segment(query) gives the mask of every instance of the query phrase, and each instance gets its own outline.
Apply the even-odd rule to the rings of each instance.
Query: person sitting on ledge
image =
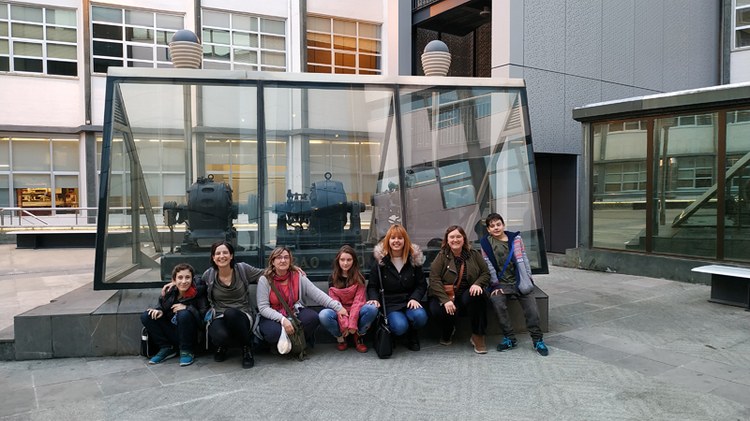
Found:
[[[456,224],[446,229],[441,248],[431,266],[429,279],[430,311],[441,329],[440,345],[451,345],[455,328],[456,316],[467,313],[470,319],[472,334],[470,342],[477,354],[487,354],[485,339],[487,327],[487,297],[484,291],[489,284],[490,276],[488,268],[480,252],[470,248],[464,229]]]
[[[505,351],[516,347],[517,343],[510,318],[508,314],[507,303],[509,297],[515,296],[524,312],[527,328],[533,341],[533,349],[542,356],[547,356],[549,351],[543,340],[543,336],[539,321],[539,312],[537,307],[536,300],[532,294],[521,294],[516,285],[517,276],[531,276],[531,270],[520,233],[505,231],[505,224],[502,216],[496,213],[490,213],[485,221],[488,234],[480,240],[483,255],[488,266],[490,274],[490,286],[488,290],[491,302],[497,315],[504,338],[497,346],[497,351]]]
[[[173,268],[171,279],[176,288],[172,288],[164,295],[159,297],[157,305],[153,308],[147,309],[141,316],[141,321],[150,336],[159,348],[158,353],[150,359],[149,364],[157,364],[177,355],[177,349],[179,349],[180,361],[180,366],[190,366],[194,361],[194,348],[198,332],[208,307],[205,291],[205,286],[196,286],[193,280],[195,272],[193,267],[186,263],[180,263]]]
[[[368,350],[362,339],[377,316],[379,310],[374,305],[365,303],[366,299],[366,291],[365,280],[359,268],[359,264],[355,250],[350,245],[344,245],[340,249],[333,262],[333,271],[329,278],[329,290],[328,294],[331,298],[340,302],[348,312],[348,315],[337,315],[332,309],[323,309],[319,314],[321,324],[337,341],[337,349],[344,352],[348,347],[347,338],[352,336],[356,351],[364,353]]]
[[[211,341],[216,347],[214,359],[217,363],[225,360],[230,339],[234,338],[242,347],[242,367],[246,369],[254,367],[254,359],[252,350],[253,336],[252,330],[254,309],[252,303],[250,285],[256,283],[263,270],[242,262],[236,262],[234,247],[229,241],[218,241],[211,245],[211,266],[200,276],[207,286],[207,295],[212,307],[212,312],[208,331],[208,335]]]
[[[289,335],[293,334],[295,329],[292,323],[288,318],[294,316],[302,323],[307,345],[313,345],[315,332],[320,323],[319,315],[315,310],[305,307],[310,304],[323,306],[336,312],[340,316],[347,316],[349,312],[337,301],[332,299],[316,286],[295,266],[291,250],[286,247],[276,247],[269,256],[267,267],[258,282],[257,293],[257,301],[260,315],[256,333],[270,345],[277,346],[280,337],[282,328]],[[294,315],[288,314],[278,295],[282,297]],[[278,291],[279,295],[274,292],[271,286],[272,281]]]
[[[397,223],[389,228],[381,242],[376,245],[373,251],[374,261],[371,267],[367,289],[368,303],[380,308],[380,286],[382,282],[385,298],[385,310],[392,333],[396,336],[405,336],[407,348],[413,351],[417,351],[421,349],[417,330],[427,325],[428,315],[420,302],[426,293],[427,285],[422,268],[425,258],[419,246],[411,242],[405,228]]]

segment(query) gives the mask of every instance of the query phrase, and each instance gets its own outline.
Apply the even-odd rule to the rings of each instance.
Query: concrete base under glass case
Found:
[[[21,360],[72,357],[92,357],[126,355],[138,355],[140,349],[141,313],[156,302],[159,293],[158,289],[140,289],[95,291],[87,284],[47,304],[16,316],[13,327],[15,334],[13,341],[5,341],[0,348],[0,360]],[[548,332],[548,295],[538,288],[534,292],[540,312],[540,324],[543,331]],[[516,301],[511,301],[509,309],[516,333],[526,332],[522,310]],[[489,326],[488,335],[500,335],[500,330],[492,309],[488,305]],[[457,337],[468,337],[470,331],[468,319],[463,317],[458,324]],[[320,327],[317,333],[317,342],[328,343],[335,340]],[[429,325],[420,333],[437,337],[437,328]],[[319,288],[327,290],[327,282],[315,282]]]

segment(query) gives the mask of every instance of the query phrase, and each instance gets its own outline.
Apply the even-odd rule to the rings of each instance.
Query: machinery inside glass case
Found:
[[[524,90],[522,81],[469,78],[388,78],[339,75],[307,81],[308,75],[233,72],[111,69],[108,78],[102,158],[95,277],[95,289],[157,287],[167,280],[174,264],[191,262],[199,274],[210,265],[209,247],[221,239],[235,245],[235,259],[263,268],[271,249],[282,244],[291,248],[296,262],[314,280],[326,280],[338,249],[346,243],[354,247],[364,271],[368,271],[373,249],[392,223],[404,224],[414,244],[421,246],[426,256],[425,271],[439,248],[445,228],[455,223],[464,227],[473,243],[485,233],[481,220],[491,211],[503,214],[510,229],[522,231],[534,272],[546,274],[547,268]]]

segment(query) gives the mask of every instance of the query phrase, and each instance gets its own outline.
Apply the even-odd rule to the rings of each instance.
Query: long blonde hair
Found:
[[[407,259],[411,255],[412,249],[412,244],[406,230],[402,225],[398,224],[394,224],[387,231],[383,240],[383,254],[391,256],[391,251],[389,242],[392,237],[402,237],[404,240],[404,245],[402,258]]]

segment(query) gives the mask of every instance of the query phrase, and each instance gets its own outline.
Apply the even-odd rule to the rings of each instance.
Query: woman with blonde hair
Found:
[[[398,224],[394,224],[387,231],[384,238],[373,250],[374,262],[370,271],[367,289],[368,303],[381,308],[380,297],[380,290],[381,284],[384,291],[385,303],[384,310],[388,318],[391,331],[395,336],[405,336],[408,348],[413,351],[420,351],[420,345],[418,335],[418,330],[427,324],[427,313],[421,303],[426,293],[427,285],[422,267],[425,259],[418,245],[412,244],[405,228]]]

